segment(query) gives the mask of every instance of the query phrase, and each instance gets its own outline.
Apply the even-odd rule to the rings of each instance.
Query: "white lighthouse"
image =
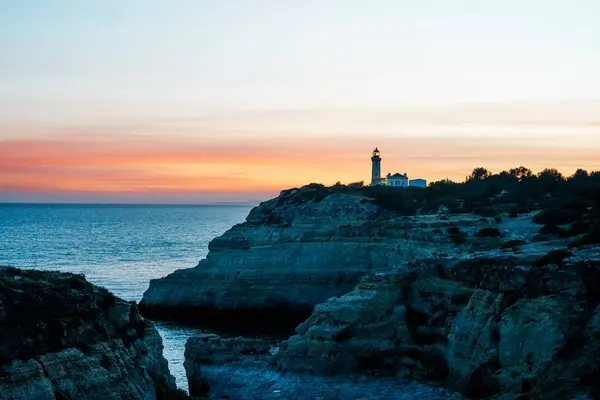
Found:
[[[424,188],[428,185],[425,179],[409,179],[408,174],[406,173],[397,173],[393,174],[389,173],[384,177],[381,176],[381,163],[382,159],[378,148],[376,148],[372,153],[371,162],[372,160],[372,173],[371,186],[379,185],[400,188],[415,187]]]
[[[379,150],[376,147],[372,154],[371,161],[372,159],[372,178],[371,185],[377,185],[381,183],[381,159]]]

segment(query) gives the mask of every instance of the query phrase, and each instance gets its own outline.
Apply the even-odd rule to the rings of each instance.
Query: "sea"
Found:
[[[208,252],[208,243],[234,225],[244,221],[251,208],[246,206],[120,205],[62,204],[0,204],[0,265],[45,270],[54,270],[83,274],[90,282],[106,288],[118,296],[126,300],[139,302],[151,279],[163,277],[178,269],[194,267]],[[157,322],[156,326],[163,339],[165,357],[179,387],[187,391],[187,381],[183,365],[184,347],[188,337],[201,330]]]

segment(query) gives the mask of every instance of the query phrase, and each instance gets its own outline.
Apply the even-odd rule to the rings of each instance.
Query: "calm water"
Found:
[[[0,265],[82,273],[93,283],[107,288],[122,299],[139,301],[148,286],[150,279],[162,277],[177,269],[193,267],[207,254],[209,241],[245,219],[251,207],[241,206],[205,206],[71,205],[24,205],[2,204],[0,208]],[[163,339],[166,357],[179,386],[187,390],[187,382],[183,365],[183,354],[185,342],[195,330],[162,324],[157,325]]]

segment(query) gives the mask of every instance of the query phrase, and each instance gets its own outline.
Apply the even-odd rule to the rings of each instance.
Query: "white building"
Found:
[[[382,160],[379,149],[376,147],[372,154],[371,161],[372,159],[372,175],[371,186],[380,185],[403,188],[410,187],[426,188],[427,184],[426,180],[422,179],[413,179],[409,180],[408,174],[395,173],[395,174],[388,173],[385,178],[381,178],[381,162]]]
[[[387,186],[398,187],[408,187],[409,185],[409,179],[406,173],[402,174],[398,173],[393,174],[389,173],[386,175]]]

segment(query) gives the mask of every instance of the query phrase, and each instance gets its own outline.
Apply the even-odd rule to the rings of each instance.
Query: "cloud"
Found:
[[[108,165],[117,166],[153,165],[162,164],[230,164],[253,165],[271,165],[275,163],[291,163],[304,161],[308,158],[317,159],[321,157],[334,158],[343,157],[343,152],[326,153],[317,149],[309,142],[298,142],[292,143],[248,140],[236,143],[183,139],[166,140],[148,136],[125,136],[116,137],[95,138],[85,137],[72,137],[68,139],[34,139],[22,140],[16,139],[0,140],[0,166],[104,166]]]
[[[364,139],[345,142],[329,138],[302,140],[283,140],[267,142],[243,141],[236,144],[222,143],[166,142],[151,138],[120,137],[89,140],[81,138],[53,140],[6,140],[0,143],[0,188],[7,190],[45,190],[99,193],[190,193],[203,192],[242,193],[254,191],[271,192],[316,181],[327,183],[368,180],[370,172],[369,152],[376,144],[383,152],[383,170],[391,172],[407,172],[412,176],[435,180],[448,177],[460,180],[475,166],[484,166],[496,171],[522,165],[538,170],[548,167],[558,167],[568,173],[579,167],[594,169],[600,165],[600,157],[594,149],[564,149],[539,145],[516,145],[507,140],[425,139]]]
[[[249,193],[273,194],[283,189],[313,182],[332,183],[370,180],[370,152],[376,145],[383,151],[383,172],[403,172],[432,181],[447,178],[462,180],[474,167],[483,166],[495,172],[522,165],[538,171],[546,167],[556,167],[568,175],[578,168],[600,170],[600,139],[592,112],[596,106],[577,107],[566,105],[552,117],[549,110],[560,110],[559,106],[545,107],[537,105],[508,104],[503,106],[481,105],[458,106],[437,110],[405,112],[403,119],[393,112],[371,111],[352,113],[337,111],[332,113],[316,110],[227,113],[195,119],[177,118],[140,123],[88,126],[59,126],[30,128],[4,125],[0,137],[0,191],[15,193],[69,193],[101,197],[105,194],[170,198],[176,201],[182,196],[235,196],[242,197]],[[469,115],[477,115],[477,123],[469,124],[460,121],[466,109]],[[411,128],[397,121],[409,121],[411,115],[420,122]],[[434,117],[429,123],[426,116]]]

